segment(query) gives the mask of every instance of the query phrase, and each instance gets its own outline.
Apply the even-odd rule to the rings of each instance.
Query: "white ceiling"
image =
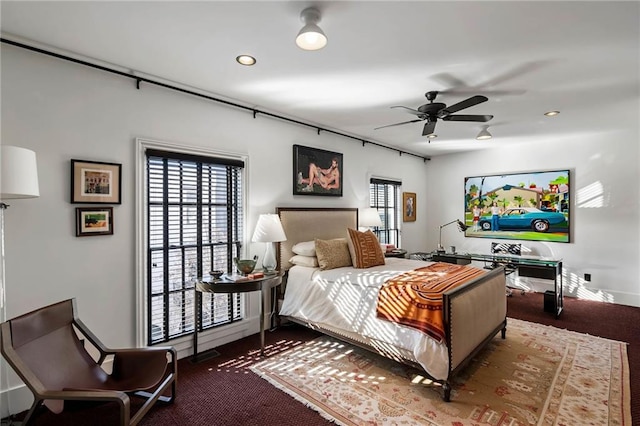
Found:
[[[291,1],[55,2],[13,2],[1,1],[1,36],[103,61],[152,78],[163,79],[246,105],[424,156],[552,139],[575,134],[605,134],[621,127],[637,127],[640,115],[640,2],[511,2],[359,1],[303,2]],[[439,95],[437,101],[451,105],[476,94],[486,95],[490,100],[459,113],[464,114],[491,114],[495,117],[488,124],[494,139],[484,142],[474,140],[483,123],[437,121],[436,133],[440,136],[430,143],[422,135],[423,121],[377,130],[373,128],[417,118],[392,105],[416,108],[426,102],[425,91],[450,91]],[[325,48],[316,52],[301,51],[293,42],[301,26],[300,11],[313,4],[322,12],[321,26],[329,40]],[[252,54],[258,61],[254,67],[242,67],[234,61],[238,54]],[[547,110],[561,110],[561,114],[551,119],[542,115]]]

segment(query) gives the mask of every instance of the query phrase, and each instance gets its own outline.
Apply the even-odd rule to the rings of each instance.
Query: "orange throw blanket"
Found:
[[[458,265],[438,262],[431,265],[406,272],[388,280],[378,292],[377,317],[418,329],[441,342],[445,341],[445,334],[443,318],[443,293],[485,273],[482,269],[464,265]]]

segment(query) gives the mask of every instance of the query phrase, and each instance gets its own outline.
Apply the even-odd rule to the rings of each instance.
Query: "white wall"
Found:
[[[571,169],[571,242],[567,244],[523,241],[523,245],[532,249],[536,254],[563,258],[565,294],[593,300],[598,300],[640,307],[640,211],[638,183],[640,179],[639,143],[640,136],[636,120],[636,127],[609,134],[578,134],[509,148],[509,141],[500,141],[503,147],[498,150],[474,152],[433,158],[427,172],[429,184],[427,199],[430,206],[437,206],[427,218],[428,241],[437,241],[439,225],[460,217],[464,204],[464,177],[513,172],[561,169]],[[443,229],[443,246],[455,245],[459,251],[488,253],[491,239],[466,238],[452,226]],[[584,273],[591,273],[591,282],[584,281]],[[493,137],[499,137],[499,127]]]
[[[404,190],[418,193],[418,221],[407,224],[404,231],[405,248],[414,251],[427,246],[423,241],[426,213],[427,164],[420,159],[370,145],[365,147],[359,142],[282,121],[260,116],[255,120],[250,113],[205,100],[144,84],[137,91],[134,81],[2,44],[1,52],[2,116],[1,143],[33,149],[37,154],[41,197],[34,199],[13,201],[6,211],[5,260],[7,295],[7,318],[71,297],[77,298],[80,317],[109,347],[121,347],[135,345],[136,286],[135,159],[135,138],[139,137],[248,155],[247,242],[261,213],[274,212],[277,206],[364,207],[368,205],[368,180],[371,175],[400,179]],[[114,206],[114,235],[76,238],[75,233],[75,205],[69,203],[70,181],[70,161],[76,159],[121,163],[123,169],[122,204]],[[343,153],[343,197],[292,196],[292,147],[295,143]],[[249,297],[250,316],[254,317],[250,330],[240,331],[242,335],[258,331],[256,293]],[[250,255],[264,255],[264,244],[248,244]],[[211,342],[209,346],[219,346],[234,337],[227,336]],[[190,339],[182,339],[181,349],[189,349]]]
[[[463,176],[555,168],[573,168],[573,200],[579,200],[579,190],[597,182],[605,188],[601,208],[573,207],[572,244],[538,244],[542,254],[550,253],[564,257],[571,293],[640,307],[639,271],[638,129],[628,129],[615,135],[583,135],[496,151],[438,157],[429,162],[372,146],[363,147],[355,141],[265,117],[252,118],[250,113],[145,84],[137,91],[133,81],[9,46],[1,46],[2,144],[22,146],[37,151],[41,198],[13,201],[6,213],[6,258],[7,318],[70,297],[77,298],[81,318],[110,347],[134,346],[136,301],[135,138],[140,137],[247,155],[249,159],[247,225],[248,238],[260,213],[273,212],[276,206],[308,206],[365,207],[368,202],[368,178],[372,175],[403,180],[403,191],[417,193],[417,221],[403,224],[402,246],[409,251],[432,251],[437,245],[439,225],[461,216],[463,205]],[[75,238],[75,206],[69,203],[71,158],[121,163],[123,167],[123,204],[114,207],[114,236]],[[292,196],[292,148],[293,143],[344,153],[344,197]],[[449,226],[442,232],[446,245],[488,251],[488,240],[466,238]],[[264,253],[264,244],[249,244],[250,255]],[[588,286],[579,279],[588,271],[594,279]],[[249,299],[255,317],[256,299]],[[210,343],[216,347],[228,337]],[[257,332],[257,321],[252,322],[252,332]]]

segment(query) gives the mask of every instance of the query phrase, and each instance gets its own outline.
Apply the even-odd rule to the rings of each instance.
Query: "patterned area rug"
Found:
[[[421,376],[420,371],[394,362],[328,337],[319,338],[267,359],[253,366],[252,371],[329,419],[340,425],[540,425],[631,425],[629,376],[626,343],[609,340],[515,319],[508,319],[507,337],[504,341],[498,335],[452,382],[451,403],[442,401],[440,387]]]

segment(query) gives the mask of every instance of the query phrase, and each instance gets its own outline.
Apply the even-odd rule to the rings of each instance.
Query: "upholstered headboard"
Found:
[[[348,238],[347,228],[357,229],[358,223],[358,208],[307,208],[277,207],[277,213],[280,218],[287,240],[278,244],[276,252],[279,270],[287,270],[292,266],[288,260],[293,256],[292,247],[297,243],[317,239]]]

